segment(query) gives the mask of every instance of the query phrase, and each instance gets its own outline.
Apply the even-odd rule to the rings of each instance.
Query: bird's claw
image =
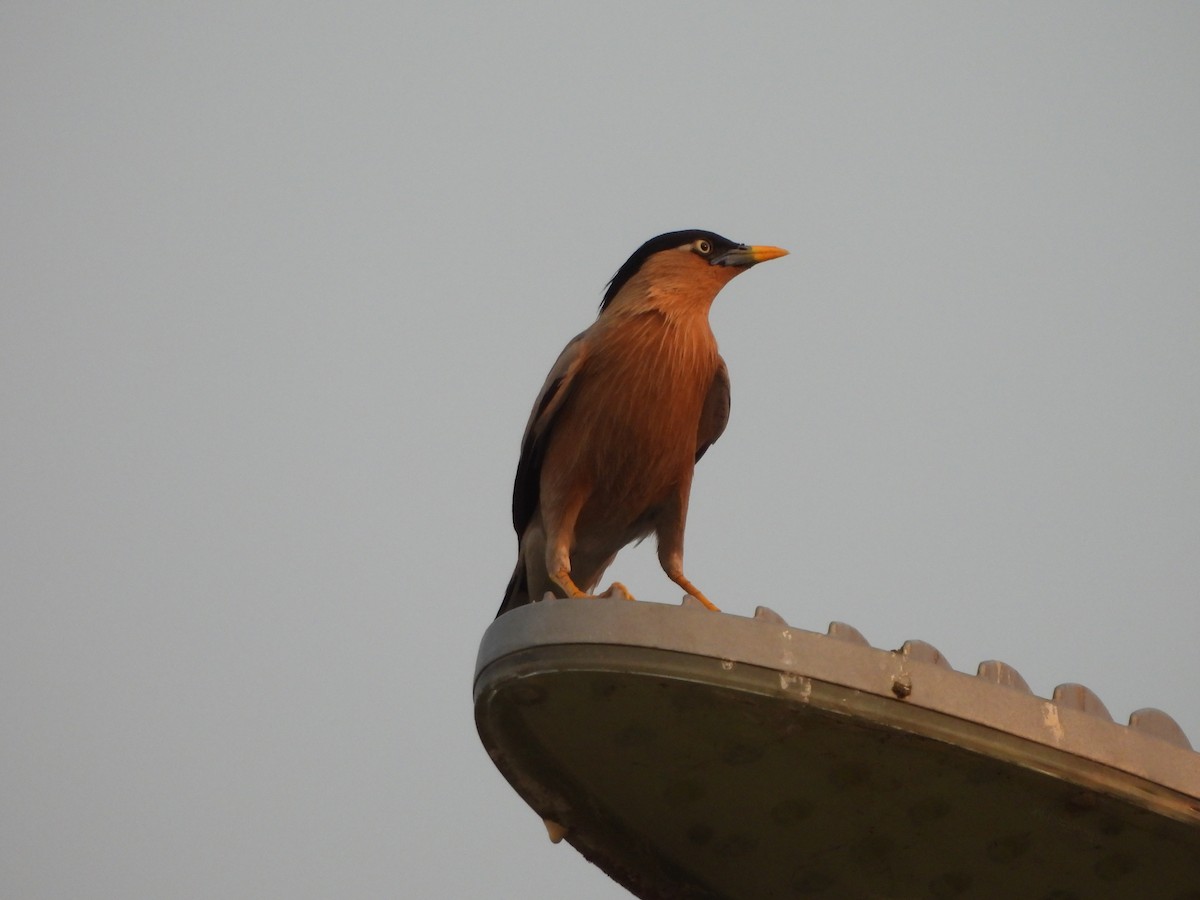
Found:
[[[561,824],[545,817],[543,820],[549,838],[552,843],[557,844],[565,837],[568,832],[567,828]]]

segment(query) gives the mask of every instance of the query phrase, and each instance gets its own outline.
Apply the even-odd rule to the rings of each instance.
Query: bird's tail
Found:
[[[527,574],[524,560],[519,558],[512,576],[506,590],[504,598],[497,613],[497,617],[514,608],[530,603],[531,599],[529,593]]]

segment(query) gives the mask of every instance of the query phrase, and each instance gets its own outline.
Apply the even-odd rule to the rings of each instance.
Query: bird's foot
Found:
[[[622,583],[618,582],[613,582],[605,592],[594,596],[602,598],[616,598],[629,601],[635,601],[636,599]]]
[[[632,601],[636,599],[621,582],[613,582],[607,590],[599,594],[590,594],[580,589],[571,578],[569,571],[561,570],[552,575],[554,581],[564,592],[568,597],[582,599],[615,598]]]
[[[705,598],[694,594],[688,593],[683,596],[681,605],[685,608],[702,609],[715,612],[720,612],[720,609]]]
[[[676,583],[686,591],[688,595],[695,599],[707,609],[716,612],[720,612],[720,609],[714,604],[697,588],[685,577],[681,573],[677,576],[670,576]]]

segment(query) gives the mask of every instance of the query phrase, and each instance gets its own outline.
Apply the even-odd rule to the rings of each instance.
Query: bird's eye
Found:
[[[696,251],[700,254],[706,256],[711,252],[712,247],[709,241],[702,239],[696,242],[694,246]]]

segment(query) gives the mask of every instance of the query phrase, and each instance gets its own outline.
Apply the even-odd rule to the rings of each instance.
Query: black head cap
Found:
[[[709,242],[711,250],[709,255],[716,256],[740,246],[735,242],[709,231],[701,230],[685,230],[661,234],[647,241],[632,254],[611,279],[600,305],[600,312],[604,311],[622,288],[639,270],[645,261],[651,256],[662,251],[675,249],[703,239]]]

